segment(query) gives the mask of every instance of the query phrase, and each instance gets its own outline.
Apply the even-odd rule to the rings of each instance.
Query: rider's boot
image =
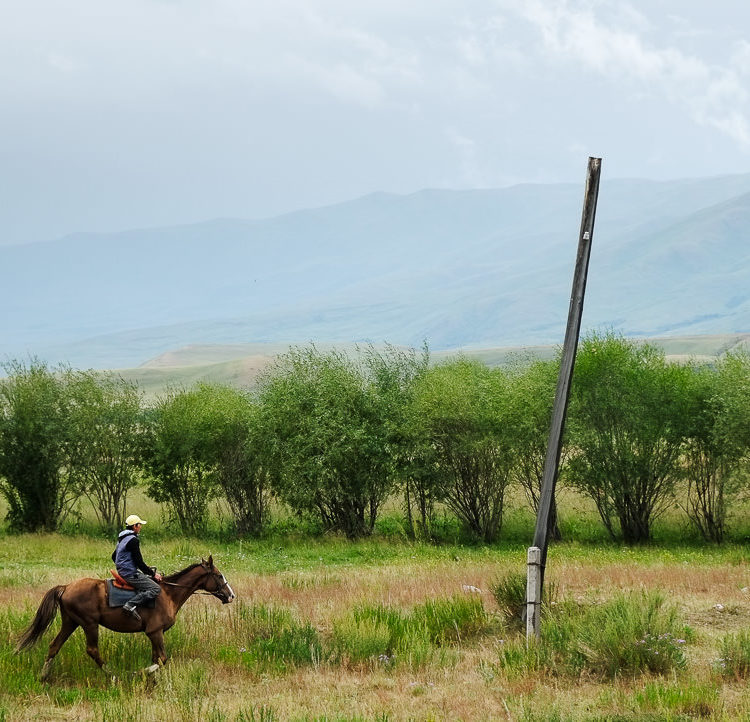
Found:
[[[141,618],[137,611],[136,606],[130,603],[126,603],[122,608],[124,612],[128,614],[138,621],[141,621]]]

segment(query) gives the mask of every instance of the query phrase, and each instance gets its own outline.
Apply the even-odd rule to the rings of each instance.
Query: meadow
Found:
[[[58,655],[49,684],[39,683],[39,671],[59,618],[36,648],[15,656],[14,644],[48,588],[83,576],[106,577],[113,543],[83,516],[67,522],[59,534],[10,534],[0,528],[0,720],[273,720],[625,720],[750,719],[750,636],[750,577],[743,512],[738,508],[731,541],[719,546],[702,543],[677,516],[662,519],[649,546],[625,547],[607,540],[585,501],[568,492],[561,499],[563,541],[550,548],[548,576],[550,590],[541,643],[527,647],[519,622],[511,615],[534,521],[521,507],[508,515],[499,543],[467,544],[446,517],[440,544],[407,541],[395,506],[383,515],[372,538],[351,542],[337,535],[311,535],[292,521],[279,519],[262,540],[238,540],[223,532],[218,516],[204,538],[186,538],[169,527],[160,505],[137,498],[137,511],[150,521],[142,535],[145,560],[171,573],[211,553],[239,597],[226,607],[210,597],[192,597],[165,638],[170,661],[153,679],[130,674],[150,662],[150,644],[144,635],[119,635],[102,630],[101,653],[119,679],[113,682],[86,656],[82,633],[77,630]]]

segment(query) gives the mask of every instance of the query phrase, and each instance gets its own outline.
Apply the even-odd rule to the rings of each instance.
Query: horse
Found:
[[[99,653],[98,638],[100,625],[117,632],[130,633],[144,632],[152,643],[152,665],[146,671],[153,672],[167,661],[163,633],[174,624],[180,609],[189,597],[200,590],[217,598],[225,605],[236,597],[225,577],[214,565],[212,556],[207,560],[203,559],[174,574],[164,577],[160,583],[161,589],[153,608],[139,607],[140,621],[122,611],[122,607],[108,607],[106,579],[82,578],[69,584],[54,587],[45,594],[33,620],[20,638],[16,648],[16,653],[35,644],[53,621],[59,608],[62,620],[61,629],[51,643],[41,674],[41,680],[46,681],[49,676],[53,659],[76,628],[80,626],[85,633],[87,653],[104,672],[110,673]]]

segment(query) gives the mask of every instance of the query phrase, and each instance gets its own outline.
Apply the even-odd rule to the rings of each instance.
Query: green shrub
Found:
[[[525,614],[527,587],[527,578],[525,573],[510,571],[490,584],[490,588],[501,613],[507,624],[518,628],[522,626]],[[544,586],[543,595],[543,603],[547,604],[555,601],[557,597],[557,584],[552,581],[547,581]]]
[[[501,368],[489,368],[480,362],[460,358],[433,367],[420,375],[415,383],[409,406],[409,432],[415,444],[414,452],[417,458],[429,461],[432,472],[422,475],[429,481],[430,497],[434,494],[452,511],[474,538],[488,542],[494,541],[498,536],[502,526],[506,490],[511,481],[511,473],[515,465],[514,426],[510,403],[512,383],[509,374]]]
[[[499,649],[499,666],[508,676],[513,678],[544,670],[554,673],[556,660],[554,649],[549,643],[542,643],[531,640],[527,643],[526,639],[518,638],[508,641],[501,641]]]
[[[75,503],[76,497],[75,485],[69,472],[71,464],[70,450],[75,440],[75,432],[69,420],[71,371],[64,368],[53,370],[40,360],[32,359],[28,365],[17,361],[5,363],[0,366],[7,376],[0,380],[0,492],[7,503],[7,517],[13,529],[20,531],[56,531]]]
[[[428,600],[411,611],[412,625],[417,628],[424,627],[427,631],[432,642],[439,644],[443,644],[447,642],[460,642],[467,637],[477,634],[487,624],[487,617],[480,598],[472,595],[456,596],[449,598]]]
[[[173,517],[184,534],[198,535],[205,529],[209,502],[217,495],[216,480],[209,462],[208,448],[211,441],[214,421],[209,412],[212,404],[211,390],[206,386],[189,389],[171,389],[163,396],[158,398],[155,406],[149,415],[142,446],[142,460],[146,474],[147,495],[155,501],[167,504]]]
[[[243,662],[248,666],[258,669],[283,672],[291,668],[318,663],[321,658],[322,648],[317,630],[308,623],[295,623],[290,626],[281,630],[278,634],[268,638],[259,638],[251,642],[242,655]]]
[[[610,332],[605,334],[591,333],[583,340],[578,351],[571,393],[568,432],[572,451],[568,463],[570,482],[593,501],[604,525],[613,539],[621,538],[627,543],[637,543],[651,539],[654,520],[670,506],[676,481],[682,473],[682,453],[689,427],[691,370],[687,365],[667,363],[664,352],[652,344],[643,344]]]
[[[544,669],[554,674],[577,675],[584,671],[609,678],[622,675],[635,675],[646,672],[662,674],[684,667],[686,660],[682,649],[692,635],[691,630],[680,623],[675,606],[666,606],[662,595],[654,591],[619,595],[606,603],[585,607],[571,603],[560,604],[542,621],[541,642],[527,647],[519,641],[503,645],[499,654],[501,667],[511,672],[526,672]]]
[[[367,372],[366,366],[344,353],[335,351],[321,352],[314,345],[306,348],[294,348],[278,359],[259,379],[260,421],[272,440],[267,459],[269,479],[275,494],[298,514],[318,515],[324,528],[342,532],[351,540],[372,534],[379,508],[393,490],[395,482],[392,454],[395,436],[387,421],[402,403],[397,395],[387,392]]]
[[[583,658],[585,667],[590,671],[612,677],[623,674],[637,674],[647,671],[660,674],[684,667],[686,662],[683,647],[692,632],[678,621],[677,607],[665,605],[664,597],[659,592],[643,592],[617,596],[607,603],[590,608],[582,619],[582,624],[577,637],[578,645],[577,650]]]
[[[469,596],[456,596],[446,599],[429,600],[407,612],[381,605],[360,607],[354,611],[355,620],[371,619],[385,626],[390,631],[390,645],[392,649],[418,634],[424,634],[432,644],[440,644],[461,639],[476,633],[486,625],[487,617],[480,598]]]

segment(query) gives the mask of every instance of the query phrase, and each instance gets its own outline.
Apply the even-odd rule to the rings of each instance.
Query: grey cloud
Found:
[[[604,154],[608,174],[668,177],[738,172],[745,169],[750,101],[745,90],[750,54],[742,33],[750,12],[740,4],[724,14],[678,0],[617,2],[487,0],[280,0],[255,4],[240,0],[131,0],[119,3],[96,0],[29,0],[5,4],[0,21],[0,141],[1,243],[47,239],[78,230],[111,230],[194,221],[222,216],[259,217],[342,200],[374,191],[410,192],[426,187],[456,187],[580,179],[587,154]]]

